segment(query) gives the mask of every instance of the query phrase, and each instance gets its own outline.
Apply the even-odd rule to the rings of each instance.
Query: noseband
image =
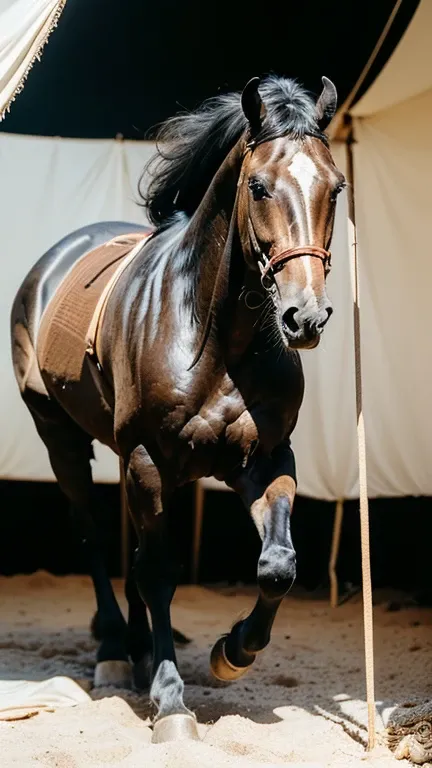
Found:
[[[282,269],[289,260],[303,256],[310,256],[318,258],[322,260],[326,277],[331,268],[331,252],[323,248],[316,246],[310,246],[298,246],[287,249],[269,259],[261,252],[264,264],[259,261],[258,263],[261,274],[261,281],[264,288],[266,288],[264,281],[266,277],[272,276],[280,269]]]

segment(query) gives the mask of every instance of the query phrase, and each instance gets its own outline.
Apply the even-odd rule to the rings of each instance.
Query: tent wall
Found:
[[[432,147],[432,90],[373,116],[355,121],[355,184],[360,247],[364,388],[370,488],[377,495],[432,494],[432,419],[431,396],[432,366],[430,316],[432,281],[431,211]]]
[[[22,90],[23,84],[35,60],[39,59],[51,33],[56,26],[65,4],[66,0],[1,0],[0,7],[0,120],[9,108],[16,95]]]
[[[432,88],[432,50],[431,43],[432,21],[432,3],[428,0],[421,0],[417,9],[397,47],[379,75],[361,99],[350,109],[350,113],[356,117],[372,116],[417,96]]]
[[[415,320],[420,297],[425,298],[427,252],[423,250],[423,272],[416,277],[408,258],[412,226],[400,207],[411,194],[410,214],[422,203],[412,175],[403,194],[396,180],[401,168],[391,170],[394,157],[386,138],[391,127],[380,125],[360,127],[369,143],[362,156],[363,139],[356,149],[360,228],[365,273],[362,282],[371,281],[372,288],[363,287],[362,317],[364,345],[366,421],[371,496],[422,493],[432,493],[428,460],[432,432],[425,403],[429,367],[423,359],[424,389],[413,395],[413,380],[404,362],[422,356],[420,347],[414,349],[409,345],[426,334],[426,323]],[[11,366],[9,346],[9,313],[15,292],[31,265],[58,239],[78,227],[97,220],[118,219],[143,222],[145,212],[137,206],[137,182],[143,166],[154,150],[152,144],[22,137],[4,134],[0,136],[0,222],[4,267],[0,290],[0,422],[3,430],[0,445],[0,476],[5,478],[50,480],[52,475],[46,455],[24,405],[20,401]],[[339,200],[333,245],[333,269],[329,279],[329,292],[336,310],[317,350],[302,353],[306,377],[306,395],[293,441],[296,454],[300,494],[322,499],[354,498],[358,495],[355,418],[352,311],[346,220],[346,201],[343,194]],[[96,445],[95,479],[115,483],[118,478],[117,460],[108,449]],[[344,170],[345,148],[337,143],[332,150],[338,166]],[[398,150],[404,155],[406,134],[399,138]],[[415,154],[414,147],[408,160],[399,160],[403,171]],[[390,271],[390,264],[403,272]],[[393,230],[396,216],[398,231]],[[423,165],[419,155],[417,167]]]
[[[122,220],[139,223],[145,222],[144,210],[137,205],[137,183],[144,164],[154,151],[153,145],[145,143],[51,139],[0,134],[0,230],[2,234],[2,279],[0,283],[0,415],[2,438],[0,442],[0,477],[7,478],[43,480],[53,479],[47,456],[25,406],[21,401],[13,373],[10,356],[9,317],[14,295],[25,275],[38,258],[57,241],[76,228],[99,220]],[[108,448],[97,445],[94,475],[98,481],[114,482],[118,481],[118,461]]]

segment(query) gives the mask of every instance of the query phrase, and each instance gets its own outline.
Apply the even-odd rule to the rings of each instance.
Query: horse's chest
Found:
[[[182,457],[181,473],[191,478],[205,474],[224,475],[238,466],[244,465],[258,443],[257,427],[239,392],[233,388],[224,392],[222,388],[209,397],[195,415],[185,421],[181,429],[176,433],[174,455]],[[174,413],[173,421],[177,420]]]

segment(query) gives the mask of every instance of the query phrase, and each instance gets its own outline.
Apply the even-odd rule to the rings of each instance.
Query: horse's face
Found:
[[[245,256],[251,268],[264,270],[263,285],[271,289],[277,311],[279,328],[287,345],[297,348],[311,348],[317,345],[320,335],[332,312],[332,306],[327,295],[326,282],[330,259],[328,252],[332,235],[337,195],[344,185],[344,177],[337,169],[326,146],[317,138],[307,137],[298,142],[284,137],[258,145],[246,159],[244,165],[243,221],[242,225]]]
[[[276,307],[278,325],[285,345],[297,348],[310,348],[317,345],[320,335],[332,312],[332,307],[326,292],[326,277],[330,267],[329,249],[333,228],[337,195],[344,185],[344,177],[337,169],[328,148],[320,138],[310,135],[297,139],[287,136],[268,141],[254,142],[266,120],[266,107],[261,98],[258,78],[252,78],[242,93],[242,107],[249,124],[249,138],[251,149],[244,158],[241,175],[238,206],[238,222],[243,251],[249,267],[255,270],[260,269],[263,287],[270,290]],[[322,134],[336,112],[337,98],[335,86],[323,76],[323,90],[315,105],[311,105],[315,125]]]

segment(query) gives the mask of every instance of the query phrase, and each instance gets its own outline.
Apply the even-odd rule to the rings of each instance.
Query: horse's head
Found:
[[[295,348],[312,348],[318,344],[320,335],[333,310],[326,291],[326,278],[330,268],[329,248],[333,229],[337,193],[344,187],[344,177],[337,169],[325,141],[320,136],[336,111],[336,89],[330,81],[323,77],[323,91],[315,106],[317,133],[299,138],[290,134],[266,141],[265,132],[266,108],[258,91],[259,79],[255,77],[243,90],[242,105],[249,124],[249,137],[239,183],[238,220],[243,252],[250,270],[260,270],[263,287],[271,293],[276,309],[277,323],[285,344]]]

